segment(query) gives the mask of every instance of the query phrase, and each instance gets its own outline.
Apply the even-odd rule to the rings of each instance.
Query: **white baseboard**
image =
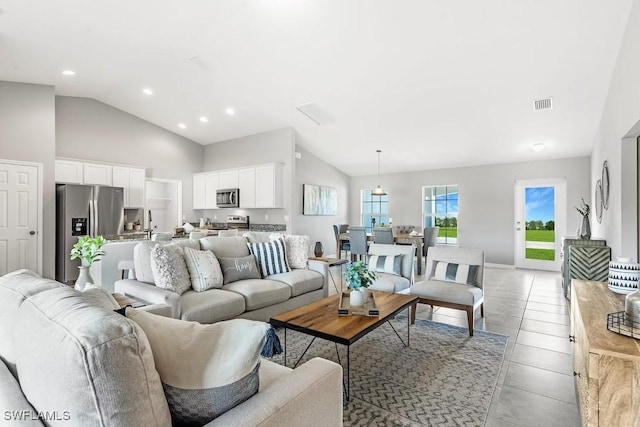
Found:
[[[502,264],[492,263],[486,263],[485,261],[485,267],[497,268],[504,269],[511,269],[515,270],[517,266],[513,265]]]

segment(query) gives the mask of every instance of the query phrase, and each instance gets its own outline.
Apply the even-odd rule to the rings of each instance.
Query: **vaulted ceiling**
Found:
[[[104,102],[204,145],[288,126],[295,128],[301,146],[350,175],[376,174],[376,149],[382,149],[381,173],[590,155],[631,6],[631,0],[394,0],[217,0],[161,1],[0,0],[0,80],[55,85],[57,95],[88,97]],[[534,100],[553,97],[553,108],[534,112]],[[319,125],[296,108],[310,103]],[[544,142],[545,149],[536,153],[531,146]],[[61,74],[67,68],[76,72],[72,77]],[[152,90],[152,95],[143,94],[144,87]]]

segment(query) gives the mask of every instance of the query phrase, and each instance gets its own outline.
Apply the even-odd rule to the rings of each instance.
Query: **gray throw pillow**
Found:
[[[218,258],[224,278],[223,285],[245,279],[260,279],[261,277],[260,272],[257,266],[255,258],[252,254],[247,256],[239,258]]]

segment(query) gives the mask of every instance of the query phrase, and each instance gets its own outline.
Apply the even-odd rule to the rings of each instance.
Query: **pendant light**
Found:
[[[380,186],[380,156],[381,150],[377,149],[379,150],[376,150],[378,154],[378,172],[377,170],[378,178],[378,184],[376,188],[372,191],[372,195],[377,196],[382,196],[387,195],[386,191]]]

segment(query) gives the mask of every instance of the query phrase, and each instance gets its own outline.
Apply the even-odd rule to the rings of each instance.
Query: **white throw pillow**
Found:
[[[183,249],[181,246],[167,245],[157,245],[151,249],[150,257],[151,261],[151,267],[155,284],[159,287],[165,289],[181,294],[191,288],[191,282],[188,270],[183,255]]]
[[[295,269],[306,269],[307,267],[309,242],[309,236],[303,235],[284,235],[287,259],[290,268]]]
[[[437,261],[434,266],[431,279],[451,282],[463,284],[474,285],[475,283],[479,265],[456,264],[441,261]]]
[[[270,327],[268,323],[242,319],[235,319],[207,325],[159,316],[129,308],[126,312],[127,317],[133,320],[144,330],[152,349],[156,367],[163,385],[174,424],[204,425],[230,409],[246,400],[258,392],[259,384],[258,371],[261,351]]]
[[[184,251],[184,258],[190,275],[192,288],[198,292],[213,288],[221,288],[223,285],[223,276],[219,261],[211,251],[196,250],[185,246]]]
[[[284,239],[277,239],[269,242],[255,243],[247,243],[250,251],[255,257],[260,268],[263,277],[264,277],[274,274],[289,272],[290,268],[287,261],[286,248]]]

